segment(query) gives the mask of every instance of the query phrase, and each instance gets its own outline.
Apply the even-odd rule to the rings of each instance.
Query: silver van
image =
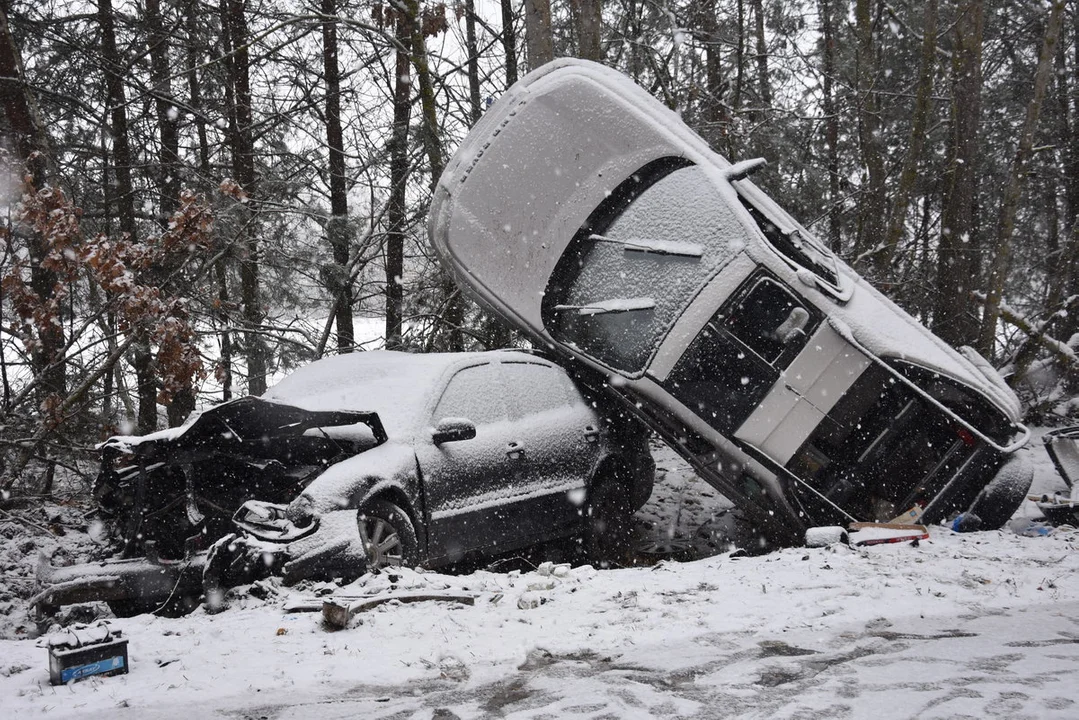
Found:
[[[941,521],[964,511],[980,517],[983,528],[1003,525],[1023,499],[1033,476],[1029,462],[1015,452],[1029,440],[1016,397],[989,364],[969,347],[955,351],[869,285],[747,178],[764,160],[731,163],[715,153],[672,112],[622,74],[592,62],[562,58],[529,74],[495,102],[462,144],[438,183],[430,214],[429,236],[443,263],[478,301],[560,357],[587,382],[601,385],[682,454],[702,476],[741,508],[766,537],[778,542],[800,542],[808,526],[862,521]]]

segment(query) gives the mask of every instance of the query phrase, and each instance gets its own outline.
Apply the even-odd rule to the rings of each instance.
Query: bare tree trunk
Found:
[[[179,196],[181,185],[181,163],[179,157],[178,111],[172,99],[171,76],[169,53],[169,36],[165,31],[160,0],[145,0],[145,14],[149,37],[149,47],[156,117],[161,146],[159,155],[160,175],[160,224],[165,228],[170,217],[179,205]]]
[[[1061,259],[1057,264],[1057,280],[1055,284],[1059,299],[1051,305],[1050,310],[1063,302],[1066,296],[1079,294],[1079,13],[1072,12],[1072,71],[1070,79],[1070,90],[1065,97],[1065,115],[1071,116],[1065,151],[1065,173],[1066,227]],[[1069,338],[1079,330],[1079,313],[1070,313],[1058,324],[1058,333],[1063,337]],[[1057,78],[1063,82],[1066,75],[1062,74]]]
[[[554,59],[553,39],[552,34],[550,0],[524,0],[527,60],[528,69],[533,70]]]
[[[326,92],[326,128],[329,157],[329,168],[331,215],[326,227],[335,266],[335,316],[338,352],[349,353],[354,348],[353,291],[349,267],[349,237],[346,168],[341,121],[340,92],[340,71],[338,58],[337,20],[327,20],[322,23],[323,52]],[[322,0],[321,11],[326,18],[337,18],[336,0]]]
[[[230,301],[227,277],[227,257],[223,254],[215,260],[214,277],[217,287],[217,305],[214,319],[221,326],[218,332],[219,344],[219,378],[222,388],[222,402],[232,399],[232,338],[229,308]],[[198,71],[199,59],[196,43],[198,34],[197,21],[198,0],[190,0],[185,19],[188,46],[186,55],[188,87],[191,105],[197,109],[202,109],[202,94]],[[209,189],[212,175],[208,137],[205,117],[201,112],[194,115],[197,135],[200,180],[198,184],[201,189]]]
[[[854,248],[855,260],[859,261],[863,254],[872,252],[883,242],[883,221],[886,203],[885,192],[885,170],[880,125],[879,104],[875,86],[877,70],[876,51],[873,33],[875,21],[871,11],[871,0],[856,0],[855,16],[858,39],[857,79],[859,108],[858,123],[859,143],[867,180],[859,198],[858,232]]]
[[[720,38],[718,30],[716,0],[701,0],[699,20],[705,48],[705,74],[706,96],[703,100],[702,127],[702,135],[717,151],[729,153],[727,128],[730,120],[726,110],[726,94],[729,86],[724,80],[721,63]]]
[[[839,121],[835,99],[834,82],[836,71],[836,44],[832,0],[820,0],[823,68],[822,100],[824,119],[829,196],[827,243],[830,249],[838,253],[841,249],[841,209],[839,163],[838,155]]]
[[[20,161],[25,163],[36,187],[43,187],[48,181],[49,159],[50,152],[45,125],[41,118],[36,98],[26,83],[24,67],[19,49],[11,32],[4,7],[0,5],[0,102],[12,134],[15,153]]]
[[[761,105],[761,110],[765,112],[771,107],[772,97],[768,63],[768,57],[763,7],[763,0],[752,0],[755,17],[756,58],[758,90],[759,98]]]
[[[876,274],[879,279],[887,277],[900,240],[904,230],[906,217],[917,179],[927,131],[936,62],[937,46],[936,42],[937,0],[927,0],[925,7],[920,65],[907,152],[897,187],[894,193],[890,219],[882,251],[876,257]]]
[[[404,0],[406,11],[411,20],[411,60],[417,76],[421,105],[424,145],[431,171],[430,188],[433,193],[445,166],[439,139],[435,94],[428,62],[427,53],[421,27],[418,0]],[[447,340],[445,349],[454,352],[464,350],[464,335],[462,331],[465,306],[459,291],[448,272],[441,270],[440,284],[446,303],[442,318],[446,331]]]
[[[518,80],[517,48],[517,39],[514,25],[515,19],[512,0],[501,0],[502,34],[502,41],[506,66],[506,82],[507,88]]]
[[[110,135],[112,139],[117,207],[120,229],[133,243],[137,241],[133,185],[131,173],[133,158],[130,147],[122,72],[116,39],[114,11],[110,0],[98,0],[98,20],[101,31],[101,50],[105,69],[110,123]],[[138,404],[137,429],[142,434],[153,432],[157,426],[157,388],[149,336],[144,332],[138,332],[132,344],[133,361],[136,377]]]
[[[170,218],[179,206],[182,166],[179,156],[179,114],[172,98],[171,76],[169,52],[169,35],[165,31],[165,25],[159,0],[145,0],[145,18],[148,31],[156,120],[160,142],[158,183],[160,190],[158,222],[163,229],[167,228]],[[193,387],[189,381],[174,393],[166,406],[169,427],[179,427],[195,407],[196,401]]]
[[[406,212],[406,185],[409,171],[408,150],[408,133],[411,110],[411,85],[409,48],[412,34],[411,19],[402,13],[397,17],[396,30],[397,43],[394,88],[394,110],[393,131],[390,148],[390,171],[391,193],[387,214],[388,225],[385,268],[386,278],[386,349],[402,349],[403,300],[402,283]]]
[[[228,119],[233,171],[236,181],[250,197],[255,197],[257,191],[255,178],[251,112],[250,63],[244,0],[222,0],[222,31],[226,52],[225,65],[228,77],[226,99],[230,106]],[[244,328],[244,347],[248,378],[248,394],[261,395],[267,388],[267,351],[263,340],[259,333],[263,318],[259,295],[259,243],[250,208],[246,205],[242,211],[242,255],[240,259],[240,302],[242,307]]]
[[[467,68],[469,92],[470,125],[474,125],[479,119],[482,112],[480,97],[479,62],[479,52],[477,47],[476,30],[475,0],[466,0],[465,7]]]
[[[980,118],[982,76],[981,67],[984,8],[983,0],[965,0],[957,10],[958,19],[953,29],[952,67],[951,130],[945,179],[946,187],[943,203],[936,280],[937,295],[934,305],[932,329],[938,336],[955,346],[972,344],[977,339],[978,323],[969,299],[970,292],[978,281],[980,266],[977,251],[979,243],[975,233],[975,200],[978,181],[978,129]]]
[[[1046,89],[1052,72],[1063,19],[1064,0],[1057,0],[1051,8],[1035,76],[1034,93],[1029,103],[1012,166],[1012,172],[1002,200],[997,237],[990,255],[991,259],[988,275],[988,288],[977,347],[986,357],[991,354],[995,343],[996,331],[1006,276],[1011,266],[1011,246],[1019,203],[1025,181],[1026,168],[1031,156]]]
[[[736,114],[741,109],[745,78],[745,47],[746,43],[745,0],[737,0],[736,7],[737,41],[735,52],[735,77],[734,94],[732,100],[732,109]]]
[[[0,6],[0,101],[11,132],[15,152],[35,187],[40,188],[48,183],[50,152],[47,133],[39,111],[35,96],[26,83],[21,54],[10,31],[6,12]],[[62,324],[51,323],[39,329],[40,345],[31,352],[31,361],[35,375],[40,379],[38,401],[43,401],[50,395],[62,397],[67,390],[67,364],[63,357],[65,338]],[[58,275],[43,264],[47,253],[44,240],[33,233],[27,242],[30,259],[30,288],[37,296],[44,299],[52,296]]]
[[[578,56],[584,59],[600,62],[604,59],[601,37],[602,23],[602,0],[570,0],[576,26],[578,41]]]

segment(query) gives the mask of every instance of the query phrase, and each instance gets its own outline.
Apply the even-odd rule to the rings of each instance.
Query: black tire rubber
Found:
[[[357,519],[362,543],[368,558],[368,571],[397,566],[414,567],[420,564],[419,543],[414,525],[408,513],[392,502],[382,499],[375,499],[359,510]],[[397,545],[386,544],[396,535]]]
[[[1033,465],[1017,454],[1012,457],[978,495],[969,508],[969,512],[981,519],[981,530],[992,530],[1001,528],[1010,520],[1025,498],[1032,483],[1033,475]]]

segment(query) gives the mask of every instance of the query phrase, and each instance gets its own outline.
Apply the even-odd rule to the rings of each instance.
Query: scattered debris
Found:
[[[121,631],[112,629],[105,620],[91,626],[77,626],[49,636],[44,640],[49,652],[50,682],[55,686],[95,675],[107,676],[128,673],[128,640],[121,637]]]
[[[324,621],[333,628],[340,629],[347,627],[350,620],[357,614],[374,608],[389,602],[409,603],[433,601],[438,602],[454,602],[466,605],[474,605],[476,596],[472,594],[460,593],[391,592],[373,596],[361,597],[332,596],[322,601],[322,610]]]
[[[928,529],[923,525],[895,523],[851,523],[850,528],[850,544],[857,546],[864,546],[929,539]]]

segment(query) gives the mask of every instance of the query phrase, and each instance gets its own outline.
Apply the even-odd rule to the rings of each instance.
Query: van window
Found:
[[[655,346],[702,286],[742,247],[731,239],[743,237],[741,227],[733,209],[724,202],[702,170],[677,157],[654,162],[618,187],[571,242],[552,275],[543,302],[543,322],[554,337],[609,366],[631,373],[642,371]]]
[[[711,319],[679,360],[664,385],[671,394],[719,431],[729,433],[737,429],[763,399],[790,361],[805,345],[808,337],[820,323],[819,315],[810,311],[788,288],[769,276],[759,274],[747,282]]]
[[[838,299],[846,300],[850,291],[843,288],[835,256],[808,231],[777,205],[758,188],[746,179],[732,182],[741,202],[774,250],[791,265],[809,270],[815,275],[820,286]]]
[[[761,278],[756,281],[751,290],[732,306],[724,323],[733,335],[769,364],[774,364],[796,338],[785,340],[784,335],[797,329],[805,337],[810,315],[796,298],[782,286],[769,278]],[[804,317],[798,328],[799,317]],[[798,314],[799,309],[804,315]]]

